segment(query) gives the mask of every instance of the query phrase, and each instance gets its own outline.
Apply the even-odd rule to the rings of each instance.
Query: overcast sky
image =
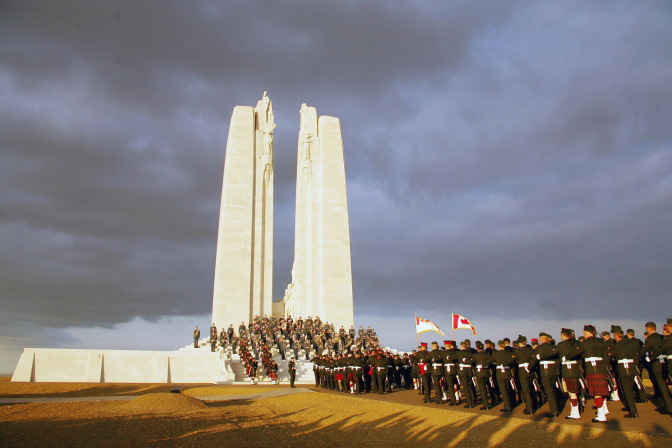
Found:
[[[306,102],[321,114],[340,117],[343,132],[350,218],[356,325],[374,325],[385,344],[408,350],[415,345],[414,313],[448,329],[451,311],[471,318],[480,339],[550,332],[557,336],[562,326],[597,322],[599,330],[612,323],[634,327],[641,336],[645,321],[672,318],[672,4],[667,1],[465,2],[165,1],[19,1],[0,2],[0,372],[12,372],[23,347],[62,347],[172,349],[189,344],[193,325],[210,325],[217,225],[226,140],[231,112],[236,105],[255,105],[267,89],[275,110],[275,224],[274,297],[282,297],[293,262],[295,172],[300,103]],[[460,329],[457,339],[472,335]]]

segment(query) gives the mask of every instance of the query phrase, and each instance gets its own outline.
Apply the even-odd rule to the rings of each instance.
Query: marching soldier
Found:
[[[466,400],[465,408],[471,408],[475,407],[475,390],[473,382],[473,357],[475,350],[471,348],[469,339],[465,339],[460,345],[461,349],[457,353],[458,365],[459,371],[458,375],[462,386],[463,387]]]
[[[460,400],[460,388],[458,374],[458,365],[457,363],[458,359],[457,352],[454,341],[444,340],[444,347],[445,349],[443,353],[444,359],[444,378],[446,382],[446,386],[448,393],[449,406],[457,406]]]
[[[612,326],[611,330],[614,337],[615,342],[612,349],[612,358],[617,363],[620,397],[628,412],[625,418],[639,418],[635,400],[634,388],[638,385],[643,386],[639,377],[638,361],[641,355],[641,350],[636,343],[633,343],[625,337],[620,326]]]
[[[375,371],[376,389],[378,394],[384,394],[386,387],[386,379],[388,366],[388,362],[387,358],[380,349],[375,357]],[[388,385],[388,393],[389,391],[389,383]]]
[[[420,389],[420,377],[418,363],[418,358],[416,350],[413,350],[409,357],[409,362],[411,366],[411,370],[410,374],[413,384],[414,391]],[[421,349],[418,347],[418,351]]]
[[[430,364],[431,360],[427,348],[428,344],[423,342],[420,346],[418,354],[418,361],[420,385],[419,393],[425,395],[424,402],[428,404],[431,391],[431,375],[428,364]]]
[[[486,410],[490,409],[496,405],[493,388],[491,383],[492,379],[491,372],[489,368],[491,355],[484,350],[486,346],[480,341],[475,342],[477,353],[473,354],[473,358],[476,370],[475,375],[482,403],[481,410]],[[488,404],[488,395],[490,398],[490,404]]]
[[[351,366],[353,378],[354,393],[359,395],[361,392],[362,377],[362,373],[364,368],[364,362],[360,355],[360,351],[356,351],[354,357],[351,362]]]
[[[662,398],[662,405],[656,409],[663,414],[668,414],[672,413],[672,399],[668,388],[663,376],[663,363],[667,363],[667,355],[663,354],[664,346],[663,348],[664,338],[657,331],[655,322],[647,322],[646,327],[648,335],[642,349],[643,353],[647,356],[650,367],[650,371],[652,375],[650,379]]]
[[[288,371],[290,379],[290,388],[295,388],[294,382],[295,384],[296,370],[296,365],[294,357],[291,357],[288,363]]]
[[[498,341],[498,350],[493,353],[490,362],[494,363],[496,368],[496,376],[500,394],[503,401],[503,408],[499,411],[507,413],[512,411],[512,399],[514,390],[514,384],[512,372],[512,367],[516,362],[516,358],[513,350],[507,350],[507,343],[503,341]]]
[[[444,359],[443,354],[439,349],[438,342],[432,342],[432,349],[429,353],[429,358],[430,362],[429,366],[433,384],[437,399],[437,404],[442,404],[442,398],[443,394],[441,388],[441,382],[444,372],[444,365],[443,363]],[[426,401],[430,400],[431,393],[425,392]]]
[[[401,361],[401,374],[403,378],[404,382],[404,386],[407,391],[411,388],[411,372],[412,368],[410,358],[408,353],[404,353],[404,355]]]
[[[606,416],[608,413],[607,402],[606,398],[611,394],[612,388],[609,381],[608,368],[608,360],[611,356],[608,343],[601,338],[596,338],[596,330],[594,326],[590,325],[584,325],[584,335],[585,339],[581,344],[578,351],[584,358],[587,386],[589,395],[595,398],[595,402],[597,410],[597,416],[593,418],[593,422],[607,422]]]
[[[561,361],[561,371],[562,381],[565,390],[568,394],[571,407],[571,412],[565,419],[581,419],[578,395],[581,394],[582,385],[582,372],[579,362],[582,358],[578,353],[579,342],[574,339],[572,330],[563,328],[561,332],[561,341],[557,346],[558,354]]]
[[[519,347],[514,351],[518,365],[518,376],[521,387],[522,395],[525,405],[524,414],[533,414],[536,410],[534,396],[532,392],[534,388],[534,375],[529,368],[531,362],[534,355],[534,352],[531,346],[527,344],[527,338],[521,334],[516,341]]]
[[[535,355],[530,364],[530,369],[538,364],[540,373],[542,386],[550,408],[550,412],[549,417],[556,418],[559,414],[556,391],[559,373],[557,364],[558,358],[558,352],[556,346],[550,342],[551,336],[543,331],[539,335],[540,346],[535,350]]]
[[[667,364],[667,370],[665,378],[672,383],[672,318],[667,318],[667,325],[664,326],[664,339],[662,347],[662,354],[666,356]]]
[[[644,387],[640,388],[636,387],[635,392],[637,396],[636,403],[648,403],[648,397],[646,391]],[[635,333],[634,329],[626,329],[626,336],[629,341],[636,344],[641,349],[644,344],[641,340],[635,337]],[[644,367],[640,361],[639,368],[640,377],[641,379],[641,374]],[[649,375],[650,378],[653,375]]]
[[[385,355],[387,359],[387,387],[389,393],[395,384],[395,358],[389,351],[385,351]]]
[[[395,354],[393,360],[394,365],[394,369],[393,373],[395,386],[397,389],[401,389],[402,375],[404,368],[404,363],[402,359],[399,354]]]

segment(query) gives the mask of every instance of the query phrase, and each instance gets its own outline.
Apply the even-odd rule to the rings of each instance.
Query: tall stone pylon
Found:
[[[339,118],[324,116],[318,118],[316,109],[303,104],[300,110],[300,125],[297,162],[295,232],[295,248],[292,280],[285,292],[285,315],[291,315],[294,319],[319,316],[323,320],[335,324],[336,331],[342,324],[347,330],[354,322],[350,236],[343,145]]]
[[[249,323],[254,315],[272,314],[273,249],[273,134],[275,127],[272,104],[265,91],[263,97],[254,108],[247,106],[236,106],[232,115],[227,143],[224,170],[215,269],[212,320],[218,328],[225,328],[232,324],[237,329],[241,322]]]

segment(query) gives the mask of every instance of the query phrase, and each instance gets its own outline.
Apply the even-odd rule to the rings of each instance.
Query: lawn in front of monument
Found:
[[[624,444],[631,446],[669,446],[672,438],[641,433],[608,430],[601,426],[587,427],[478,414],[325,393],[308,393],[252,400],[242,399],[233,401],[203,402],[186,394],[173,394],[155,389],[160,385],[87,385],[88,393],[108,396],[111,388],[127,388],[120,394],[143,395],[129,401],[13,404],[0,406],[0,447],[135,447],[139,446],[174,447],[246,447],[269,446],[278,447],[315,446],[342,447],[453,446],[458,447],[509,446],[523,447],[540,446],[614,446]],[[206,390],[216,395],[255,393],[260,390],[254,386],[206,386]],[[74,386],[61,383],[41,384],[31,383],[23,386],[51,387],[53,393],[68,395],[64,390]],[[0,382],[0,394],[7,397],[13,383]],[[200,387],[193,385],[194,392]]]

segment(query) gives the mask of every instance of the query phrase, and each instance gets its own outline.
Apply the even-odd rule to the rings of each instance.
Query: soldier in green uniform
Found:
[[[363,367],[364,369],[364,363],[358,350],[351,361],[350,367],[352,371],[353,377],[353,381],[354,389],[355,393],[359,395],[361,393],[362,377]]]
[[[529,368],[534,352],[531,346],[527,344],[527,338],[520,334],[516,341],[518,343],[518,347],[514,352],[518,365],[518,376],[521,387],[523,400],[525,403],[525,408],[523,412],[526,414],[533,414],[537,407],[535,403],[535,395],[531,392],[534,389],[533,376]]]
[[[401,389],[403,367],[404,365],[403,361],[399,354],[395,354],[392,359],[393,365],[393,373],[394,385],[397,389]]]
[[[419,375],[418,358],[416,350],[413,350],[409,357],[409,362],[411,366],[411,370],[410,375],[413,383],[413,387],[416,391],[420,388],[419,384],[420,380],[419,379]],[[421,349],[418,347],[418,351]]]
[[[388,366],[388,362],[387,358],[383,352],[380,349],[375,357],[375,369],[376,389],[378,394],[384,394],[386,387],[386,379]],[[388,386],[388,393],[389,391],[389,384]]]
[[[425,395],[424,402],[429,402],[430,393],[431,389],[431,375],[428,368],[428,364],[431,362],[427,348],[428,344],[423,342],[420,346],[420,349],[417,355],[418,357],[418,361],[420,384],[420,393]]]
[[[498,346],[499,350],[495,351],[489,361],[495,365],[496,371],[497,383],[499,387],[499,391],[503,402],[503,407],[499,412],[511,412],[513,402],[512,398],[515,397],[514,392],[513,372],[512,368],[516,363],[516,358],[513,350],[507,350],[508,344],[503,341],[498,341]]]
[[[411,373],[412,367],[409,355],[408,353],[404,353],[404,355],[401,360],[401,373],[404,382],[404,386],[406,390],[410,390],[412,383],[411,377]]]
[[[291,357],[288,363],[288,371],[290,379],[290,388],[295,388],[294,382],[295,384],[296,370],[296,365],[294,357]]]
[[[457,352],[458,364],[458,373],[466,400],[465,408],[471,408],[475,407],[475,390],[473,382],[473,368],[474,364],[473,357],[475,350],[471,348],[469,339],[465,339],[460,345],[461,349]]]
[[[443,353],[444,359],[444,376],[446,384],[448,398],[450,402],[449,406],[456,406],[460,401],[459,397],[460,389],[459,384],[457,359],[458,361],[457,351],[454,345],[454,341],[444,340],[444,347],[445,349]]]
[[[385,355],[387,359],[387,379],[386,377],[387,385],[387,389],[389,393],[394,386],[395,380],[395,358],[389,351],[385,351]]]
[[[199,345],[198,345],[200,337],[200,331],[197,325],[193,331],[194,348],[199,348]]]
[[[662,400],[662,405],[656,409],[663,414],[668,414],[672,413],[672,399],[668,388],[663,376],[663,362],[667,363],[667,357],[663,352],[663,346],[664,340],[663,336],[657,333],[657,328],[655,322],[647,322],[646,327],[648,334],[642,350],[644,354],[647,358],[650,366],[651,378],[653,385],[657,388]]]
[[[554,418],[559,415],[559,411],[556,388],[558,383],[559,371],[557,363],[558,361],[558,354],[557,347],[550,342],[551,336],[544,332],[540,332],[539,337],[540,346],[535,350],[535,356],[532,360],[529,367],[532,368],[538,365],[543,389],[550,408],[550,413],[548,416]]]
[[[432,379],[432,384],[436,394],[437,404],[442,404],[443,397],[443,393],[441,389],[441,379],[443,378],[444,370],[444,365],[443,363],[444,359],[442,351],[440,350],[437,342],[432,342],[432,349],[429,353],[429,365],[428,367],[430,371]],[[426,400],[430,400],[430,393],[425,393]]]
[[[667,371],[665,376],[672,384],[672,318],[667,318],[667,325],[664,326],[664,340],[662,346],[662,354],[666,356]]]
[[[582,359],[578,352],[579,344],[573,337],[574,332],[570,329],[563,328],[561,332],[561,341],[557,346],[558,354],[561,361],[561,371],[562,381],[565,391],[568,393],[571,410],[570,415],[564,418],[568,419],[581,419],[581,414],[580,405],[578,397],[581,392],[583,380],[580,362]]]
[[[491,363],[491,354],[485,351],[485,346],[481,341],[477,341],[475,344],[477,352],[473,355],[473,359],[475,366],[475,375],[482,403],[481,410],[486,410],[490,409],[496,405],[496,400],[494,396],[494,388],[491,383],[492,379],[491,375],[491,371],[489,367]],[[490,404],[488,404],[488,396],[490,399]]]
[[[620,326],[612,326],[611,330],[614,338],[615,343],[612,348],[612,359],[616,362],[618,371],[618,377],[620,393],[620,397],[628,412],[625,418],[639,418],[635,400],[634,388],[636,381],[642,381],[638,378],[639,374],[638,367],[641,349],[637,344],[632,342],[626,338]]]
[[[606,416],[608,413],[607,402],[606,398],[612,393],[612,387],[609,381],[608,361],[611,357],[610,348],[609,344],[602,339],[596,336],[596,328],[592,325],[584,325],[584,340],[580,345],[578,351],[584,359],[585,370],[587,387],[589,395],[595,398],[595,402],[597,410],[597,415],[592,422],[607,422]]]

